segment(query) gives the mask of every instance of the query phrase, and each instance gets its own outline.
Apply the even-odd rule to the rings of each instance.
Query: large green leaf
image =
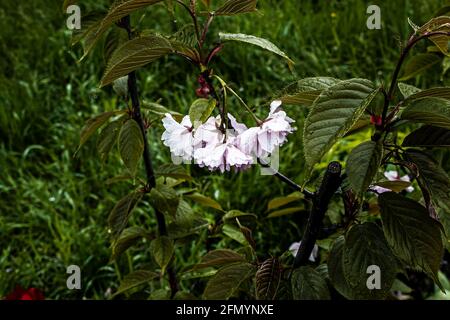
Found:
[[[226,265],[238,262],[244,262],[245,258],[241,255],[234,251],[227,249],[219,249],[208,252],[202,258],[200,263],[195,266],[195,269],[200,269],[210,267],[222,267]]]
[[[340,294],[348,299],[352,299],[357,298],[355,295],[353,290],[344,275],[343,268],[343,254],[345,242],[344,236],[339,236],[335,241],[332,248],[329,256],[327,265],[328,267],[328,272],[330,279],[333,286]]]
[[[400,91],[404,98],[405,99],[409,98],[411,96],[420,92],[422,90],[414,86],[404,83],[399,82],[398,85],[398,87]]]
[[[113,121],[106,125],[104,129],[100,133],[97,142],[97,149],[100,155],[102,161],[105,161],[109,153],[117,142],[120,130],[123,123],[122,119],[118,119],[120,120]]]
[[[322,91],[340,82],[340,80],[335,78],[327,77],[312,77],[303,79],[291,84],[283,90],[277,97],[273,98],[273,100],[281,100],[284,104],[297,105],[309,106],[315,101]]]
[[[255,268],[252,264],[244,262],[228,265],[222,268],[208,281],[207,285],[203,294],[204,299],[213,300],[225,300],[233,296],[239,288],[241,284],[255,273]]]
[[[295,202],[304,198],[303,194],[297,191],[293,193],[292,193],[287,196],[279,197],[270,200],[267,206],[267,211],[273,210],[283,206],[290,203]]]
[[[115,206],[112,210],[108,218],[108,224],[111,230],[113,237],[117,237],[125,228],[127,224],[132,211],[141,199],[142,197],[142,192],[134,191],[129,194],[121,199]]]
[[[402,146],[407,147],[450,147],[450,129],[448,129],[427,125],[426,125],[410,133],[403,141]]]
[[[144,143],[142,131],[140,127],[136,121],[132,119],[128,119],[122,127],[120,131],[119,136],[118,146],[120,155],[125,165],[133,176],[136,174],[136,173],[140,158],[141,158],[144,150]]]
[[[414,268],[424,271],[436,280],[443,253],[443,248],[440,225],[437,221],[430,217],[427,209],[417,202],[396,193],[391,192],[387,192],[382,194],[378,197],[378,201],[381,212],[384,233],[389,244],[395,254],[409,265]]]
[[[85,38],[85,45],[84,54],[82,60],[89,53],[106,30],[108,30],[111,25],[126,16],[137,10],[163,1],[164,0],[116,0],[109,10],[108,14],[104,18],[104,19],[97,23],[96,27],[89,31]]]
[[[153,256],[155,260],[158,264],[163,270],[167,267],[174,253],[174,249],[173,240],[166,236],[160,236],[150,242],[150,249]]]
[[[383,150],[382,149],[382,144],[372,141],[367,141],[362,143],[352,150],[347,161],[346,171],[348,178],[353,190],[358,194],[361,194],[367,190],[378,170],[381,163]]]
[[[304,131],[304,144],[306,162],[308,169],[310,172],[313,167],[334,144],[337,140],[341,138],[346,134],[362,115],[367,107],[378,92],[370,80],[358,79],[350,79],[339,83],[323,91],[311,107],[311,110],[305,122]]]
[[[418,180],[431,195],[431,202],[436,209],[440,220],[443,224],[446,232],[447,242],[447,246],[450,246],[449,239],[450,241],[450,178],[446,172],[433,158],[426,154],[419,151],[411,150],[407,150],[406,155],[407,159],[412,162],[417,166],[419,175]]]
[[[194,125],[194,127],[198,127],[208,119],[216,106],[216,102],[217,103],[215,99],[206,99],[202,98],[194,101],[191,106],[189,110],[189,117],[191,121]]]
[[[168,215],[174,219],[176,218],[176,214],[178,205],[180,200],[175,190],[172,188],[162,184],[159,184],[151,190],[150,195],[150,202],[153,207],[164,214]]]
[[[347,282],[355,293],[358,299],[382,299],[386,297],[396,277],[397,269],[397,261],[387,243],[382,230],[375,223],[365,223],[353,226],[347,234],[343,250],[343,272]],[[380,273],[380,288],[370,289],[367,284],[369,276],[368,271],[370,266],[378,266]]]
[[[130,247],[135,244],[141,239],[148,236],[148,232],[144,229],[136,226],[132,226],[123,230],[119,237],[113,242],[112,247],[112,253],[111,260],[115,260],[117,258]]]
[[[90,32],[92,32],[93,29],[97,27],[98,23],[104,18],[105,14],[105,12],[99,11],[93,11],[95,12],[90,12],[90,13],[81,17],[81,29],[75,29],[72,31],[71,44],[72,45],[74,45],[80,41]]]
[[[78,148],[79,150],[89,138],[103,125],[113,116],[124,112],[117,110],[115,111],[109,111],[98,115],[88,120],[82,130],[80,136],[80,142]]]
[[[159,277],[159,274],[156,273],[151,271],[143,270],[139,270],[131,273],[125,276],[123,280],[122,280],[118,289],[115,293],[114,295],[117,295],[140,285],[146,284],[151,281]]]
[[[164,164],[160,166],[155,170],[155,174],[158,176],[169,177],[177,179],[190,180],[188,181],[192,180],[192,178],[186,171],[183,166],[167,163],[169,164]]]
[[[442,98],[445,99],[450,100],[450,88],[446,87],[435,87],[437,88],[432,88],[424,90],[420,90],[410,95],[405,103],[409,102],[409,101],[421,98],[430,97]]]
[[[269,40],[250,35],[242,34],[220,33],[219,32],[219,36],[222,42],[229,41],[236,41],[251,44],[259,47],[276,54],[282,57],[287,60],[289,66],[292,66],[294,63],[288,56],[275,45],[271,42]]]
[[[159,35],[151,35],[127,41],[114,52],[109,60],[101,81],[101,87],[109,84],[115,80],[128,74],[133,71],[170,53],[175,52],[169,40]]]
[[[223,210],[221,206],[218,202],[211,198],[206,196],[199,193],[191,193],[193,194],[189,194],[185,195],[185,197],[203,206],[210,207],[219,210]]]
[[[446,34],[440,34],[429,37],[429,38],[439,49],[443,54],[447,55],[449,54],[448,47],[448,43],[450,39],[449,33],[450,31],[450,17],[446,16],[441,16],[434,18],[429,21],[424,25],[417,30],[417,33],[422,34],[433,32],[441,32]]]
[[[292,292],[294,300],[330,300],[330,294],[325,280],[319,272],[315,270],[308,266],[302,266],[294,271],[292,275]]]
[[[401,77],[398,81],[405,81],[410,79],[420,74],[441,61],[441,59],[438,55],[430,53],[425,53],[421,54],[418,54],[409,59],[406,64],[403,72]]]
[[[238,14],[254,12],[258,9],[256,9],[257,0],[228,0],[225,4],[214,12],[215,15],[220,16],[230,16]]]
[[[277,258],[269,258],[262,263],[259,267],[256,273],[255,281],[256,285],[256,295],[258,300],[274,300],[276,296],[281,282],[282,272],[281,264]]]
[[[401,119],[408,120],[414,122],[422,123],[450,129],[450,100],[440,98],[432,97],[425,98],[421,98],[410,102],[401,115]]]

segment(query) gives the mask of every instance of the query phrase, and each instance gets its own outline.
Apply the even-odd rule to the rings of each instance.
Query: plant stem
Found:
[[[210,26],[214,18],[214,14],[210,13],[209,12],[208,19],[205,24],[202,34],[201,39],[200,37],[199,45],[200,49],[203,48],[204,43],[206,39],[206,36],[208,32]]]
[[[144,144],[143,158],[147,179],[147,188],[149,191],[156,186],[156,181],[153,167],[151,157],[145,126],[141,111],[135,70],[128,75],[128,92],[132,105],[132,117],[138,124],[142,132]],[[167,236],[167,229],[164,214],[154,208],[158,226],[159,236]],[[178,290],[178,284],[175,271],[173,266],[168,266],[167,271],[169,278],[169,282],[171,289],[171,296],[173,297]],[[122,17],[121,25],[127,30],[129,39],[133,39],[130,22],[130,16]]]
[[[300,246],[295,258],[293,266],[294,269],[306,264],[310,256],[313,249],[322,225],[322,221],[328,208],[329,203],[333,195],[337,190],[341,183],[341,170],[342,168],[339,162],[331,162],[328,167],[318,191],[314,194],[312,206],[305,231],[302,238]]]
[[[197,16],[195,12],[184,3],[180,0],[177,0],[176,2],[186,9],[190,15],[193,21],[195,32],[198,44],[200,49],[200,32],[198,24]],[[195,6],[194,7],[195,9]]]
[[[273,170],[273,175],[282,181],[295,190],[300,192],[304,194],[306,200],[312,200],[315,196],[313,192],[307,190],[307,189],[303,188],[287,177],[281,173],[277,171]],[[271,169],[269,165],[264,163],[259,159],[258,158],[258,162],[262,167]]]

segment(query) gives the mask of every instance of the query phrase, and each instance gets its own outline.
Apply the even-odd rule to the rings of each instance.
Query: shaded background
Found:
[[[115,108],[115,97],[110,88],[99,89],[98,85],[105,62],[100,45],[85,61],[78,63],[82,49],[70,46],[71,32],[66,29],[66,17],[59,1],[35,0],[31,1],[1,0],[0,8],[0,297],[8,293],[17,285],[38,287],[50,298],[87,298],[102,299],[117,288],[120,278],[133,267],[148,260],[148,243],[133,249],[116,263],[109,263],[110,253],[106,221],[109,211],[118,199],[130,189],[129,185],[106,185],[104,181],[123,172],[116,154],[103,166],[97,158],[94,138],[83,148],[78,156],[74,156],[84,122],[95,114]],[[406,39],[411,31],[407,21],[408,16],[419,26],[428,20],[445,1],[426,0],[364,1],[260,0],[260,14],[215,20],[210,34],[217,35],[218,31],[247,33],[267,38],[276,44],[296,62],[293,74],[278,57],[251,47],[234,44],[225,48],[216,62],[215,71],[232,84],[251,105],[260,106],[263,114],[266,106],[261,103],[271,95],[296,79],[309,76],[328,76],[340,78],[361,77],[387,83],[399,55],[400,39]],[[291,191],[271,177],[260,176],[256,167],[242,174],[210,174],[204,170],[190,168],[203,192],[220,202],[225,209],[238,209],[264,217],[268,200]],[[185,113],[195,97],[197,71],[178,57],[168,57],[146,67],[138,73],[141,94],[147,101],[157,101],[173,110]],[[290,217],[273,220],[260,220],[255,233],[262,254],[282,254],[300,235]],[[286,107],[288,114],[297,121],[299,129],[281,150],[281,171],[298,182],[303,181],[303,157],[301,147],[301,126],[307,110],[297,107]],[[171,33],[173,22],[162,4],[148,9],[142,26],[164,33]],[[447,82],[440,65],[408,83],[419,87],[443,85]],[[170,160],[168,151],[160,142],[161,127],[154,127],[150,141],[156,166]],[[177,258],[182,268],[186,268],[198,261],[203,249],[188,242]],[[66,288],[66,266],[78,264],[82,271],[82,291],[71,291]],[[382,30],[366,29],[366,9],[370,3],[381,6]],[[130,224],[156,225],[143,207],[134,216]],[[107,8],[108,1],[84,0],[82,10]],[[183,11],[177,9],[178,26],[190,21]],[[351,145],[343,144],[334,156],[344,158]],[[235,112],[246,121],[246,117],[234,102]],[[426,43],[414,50],[425,50]]]

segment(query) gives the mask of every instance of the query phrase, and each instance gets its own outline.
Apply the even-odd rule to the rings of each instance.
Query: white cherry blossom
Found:
[[[181,123],[178,123],[168,112],[162,120],[163,125],[166,130],[163,133],[161,138],[164,144],[165,145],[170,148],[171,153],[175,156],[180,157],[184,160],[187,161],[191,160],[193,155],[193,137],[192,132],[193,128],[189,116],[184,116]]]

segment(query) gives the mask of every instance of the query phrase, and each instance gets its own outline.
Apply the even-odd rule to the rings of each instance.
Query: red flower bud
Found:
[[[382,124],[382,117],[377,115],[371,115],[370,120],[371,123],[377,126],[381,126]]]

